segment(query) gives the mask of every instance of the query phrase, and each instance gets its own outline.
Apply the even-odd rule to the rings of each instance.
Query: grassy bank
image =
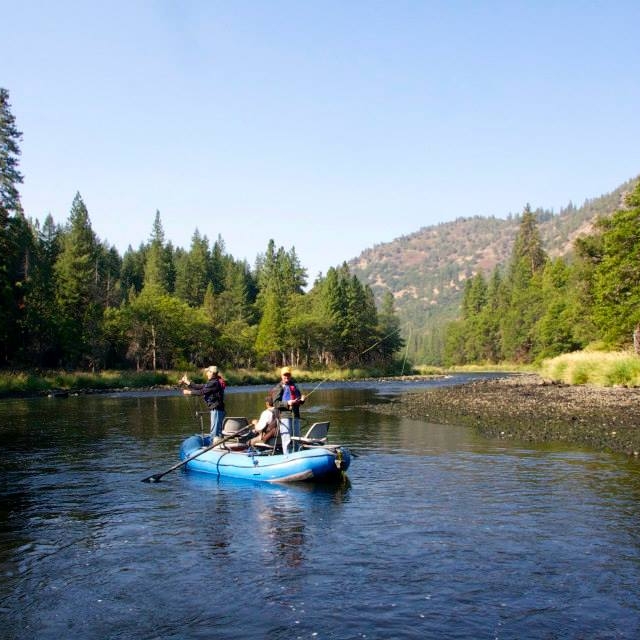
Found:
[[[102,391],[114,389],[145,389],[178,386],[178,381],[186,371],[104,371],[96,373],[56,371],[0,372],[0,396],[19,396],[46,395],[47,393],[60,391],[75,392]],[[324,381],[341,381],[386,376],[382,371],[361,369],[337,369],[329,371],[312,371],[293,368],[293,374],[296,382],[309,384]],[[236,386],[275,384],[280,378],[279,370],[265,371],[242,369],[221,371],[223,376],[229,385]],[[193,381],[204,382],[205,378],[201,369],[195,369],[187,372]]]
[[[293,368],[293,375],[297,382],[309,384],[325,381],[340,381],[391,377],[395,375],[443,375],[454,372],[500,371],[507,372],[536,373],[547,380],[573,385],[592,385],[604,387],[640,387],[640,358],[631,352],[583,351],[564,355],[545,361],[537,367],[531,365],[501,364],[469,365],[447,369],[433,366],[415,366],[409,371],[398,371],[394,374],[380,370],[355,368],[315,371]],[[57,371],[6,372],[0,372],[0,396],[21,395],[39,395],[54,391],[78,391],[118,389],[139,389],[176,386],[184,371],[105,371],[97,373]],[[231,369],[221,371],[230,386],[254,385],[275,383],[279,378],[279,370],[263,371],[252,369]],[[205,381],[201,369],[194,369],[188,372],[193,381]]]
[[[0,372],[0,394],[5,395],[37,395],[56,390],[68,391],[101,390],[124,388],[145,388],[172,384],[172,375],[165,372],[131,372],[107,371],[93,374],[84,372],[73,372],[48,371],[44,372]]]
[[[531,373],[536,374],[549,381],[573,385],[592,385],[602,387],[624,387],[635,388],[640,387],[640,357],[631,351],[621,351],[617,352],[593,350],[586,350],[561,355],[551,359],[547,359],[536,365],[532,364],[526,365],[510,363],[493,364],[489,363],[458,366],[443,370],[444,373],[459,372],[471,373],[484,371],[514,373]],[[415,368],[423,373],[420,367]]]
[[[615,352],[582,351],[574,353],[565,354],[543,362],[539,370],[539,374],[546,379],[567,384],[578,385],[588,384],[605,387],[621,386],[626,387],[640,387],[640,358],[634,352]]]

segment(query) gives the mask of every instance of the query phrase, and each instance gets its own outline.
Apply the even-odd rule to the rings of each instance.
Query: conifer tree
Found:
[[[61,318],[61,336],[65,363],[74,366],[85,362],[93,368],[98,364],[100,347],[99,342],[101,336],[100,323],[102,312],[97,284],[97,240],[91,227],[88,211],[80,194],[77,193],[72,204],[68,224],[61,238],[61,250],[54,267],[56,279],[56,298]]]
[[[510,360],[528,362],[532,360],[534,353],[535,327],[543,312],[543,305],[541,289],[542,271],[547,258],[543,249],[535,215],[527,204],[522,216],[509,265],[506,282],[507,290],[507,309],[501,319],[502,351],[505,357]]]
[[[18,169],[18,158],[20,154],[19,143],[23,134],[16,128],[15,119],[11,111],[8,91],[0,86],[0,232],[4,232],[8,223],[9,216],[22,210],[19,196],[18,185],[24,180]],[[0,246],[0,251],[4,253],[5,246]],[[5,240],[1,236],[0,241]]]
[[[404,347],[405,343],[400,332],[400,321],[396,313],[394,296],[388,289],[383,295],[381,303],[380,310],[377,315],[378,319],[378,326],[377,331],[380,342],[377,346],[374,352],[381,364],[389,366],[392,362],[394,354]]]
[[[594,317],[608,343],[616,346],[633,345],[640,352],[640,180],[625,200],[626,208],[619,210],[610,218],[601,220],[599,226],[602,236],[602,256],[594,271],[594,288],[595,302]]]
[[[29,363],[47,367],[57,365],[62,355],[59,334],[60,319],[57,311],[54,266],[60,253],[61,237],[62,231],[49,214],[45,219],[41,229],[36,225],[35,256],[31,278],[31,283],[26,308],[29,337],[26,345],[29,355]]]
[[[576,315],[577,306],[574,302],[574,298],[570,267],[563,258],[548,261],[544,269],[542,280],[542,292],[544,308],[544,312],[538,323],[535,336],[535,351],[537,356],[547,358],[579,349],[583,346],[576,334],[576,327],[585,320]]]
[[[144,274],[146,258],[146,250],[144,245],[140,245],[139,250],[133,250],[130,244],[123,256],[122,261],[120,280],[124,295],[128,296],[130,291],[132,290],[139,294],[142,289],[144,284]]]
[[[15,120],[10,107],[8,90],[0,87],[0,363],[5,364],[14,350],[16,336],[12,335],[18,318],[21,292],[16,289],[16,284],[19,280],[13,271],[19,259],[20,249],[17,236],[21,236],[22,221],[17,221],[12,229],[10,216],[23,215],[19,196],[18,185],[24,180],[18,169],[18,158],[20,154],[19,143],[23,134],[16,128]]]
[[[171,279],[173,266],[171,262],[171,250],[167,250],[168,246],[165,242],[165,237],[159,211],[157,210],[155,216],[150,240],[146,250],[144,276],[144,287],[150,286],[159,288],[164,293],[172,291],[172,284]]]
[[[207,236],[202,237],[197,228],[192,237],[190,251],[182,255],[176,262],[176,275],[175,292],[177,297],[183,300],[193,307],[200,307],[203,303],[208,284],[212,282],[210,266],[210,252]]]

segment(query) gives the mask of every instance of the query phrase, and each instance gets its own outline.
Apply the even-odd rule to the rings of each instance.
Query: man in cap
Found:
[[[212,365],[205,369],[206,383],[202,384],[191,382],[186,374],[181,378],[180,383],[186,385],[187,388],[183,389],[183,395],[202,395],[204,400],[211,412],[211,436],[214,443],[222,439],[222,424],[225,416],[224,395],[226,384],[222,377],[219,375],[217,366]]]
[[[280,429],[283,451],[287,453],[292,436],[300,437],[300,406],[305,402],[305,397],[301,392],[292,378],[292,372],[290,367],[286,366],[281,369],[281,380],[279,384],[271,390],[271,395],[273,399],[274,407],[279,414],[283,412],[288,412],[287,417],[279,417]]]

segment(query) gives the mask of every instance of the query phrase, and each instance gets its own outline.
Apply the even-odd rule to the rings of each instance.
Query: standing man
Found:
[[[214,444],[222,439],[222,426],[225,415],[224,398],[224,393],[226,384],[222,377],[219,375],[217,366],[209,366],[205,371],[207,382],[203,384],[196,383],[192,383],[189,379],[186,374],[181,378],[180,383],[188,387],[182,391],[184,395],[202,395],[204,400],[211,412],[211,437]]]
[[[300,391],[292,378],[290,367],[286,366],[281,369],[281,382],[271,390],[271,395],[273,399],[274,407],[278,413],[289,412],[285,418],[280,416],[279,420],[283,451],[286,455],[292,436],[300,437],[300,407],[305,401],[305,397]]]

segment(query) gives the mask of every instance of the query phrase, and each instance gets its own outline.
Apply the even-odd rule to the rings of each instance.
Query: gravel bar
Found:
[[[582,445],[599,450],[626,454],[638,458],[640,450],[640,388],[606,388],[587,385],[570,385],[548,381],[534,374],[522,374],[505,377],[476,381],[461,385],[435,388],[427,391],[405,393],[386,404],[369,407],[376,411],[394,413],[439,424],[459,424],[473,427],[485,436],[533,442],[562,442]]]

